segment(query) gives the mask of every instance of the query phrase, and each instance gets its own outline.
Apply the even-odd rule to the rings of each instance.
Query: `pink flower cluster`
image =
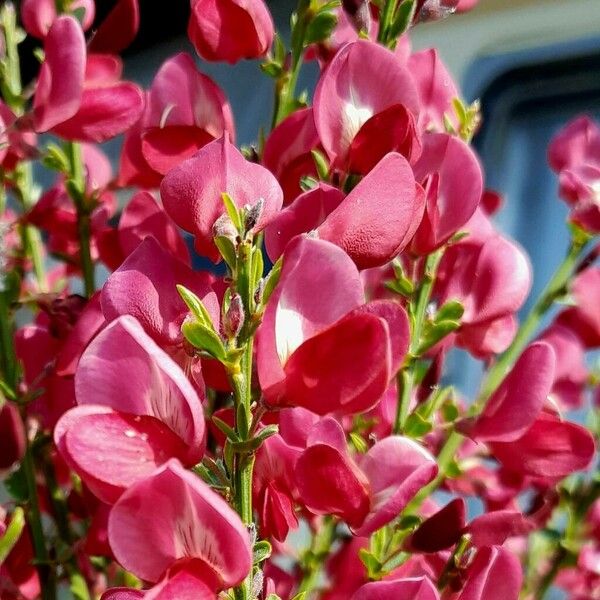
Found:
[[[497,229],[491,220],[501,201],[485,187],[481,164],[469,143],[478,125],[477,105],[466,105],[435,49],[412,53],[407,31],[421,22],[472,8],[477,2],[437,0],[327,3],[301,0],[294,15],[290,50],[276,36],[268,6],[261,0],[192,0],[188,37],[201,59],[231,63],[256,57],[276,88],[273,128],[255,148],[236,148],[234,118],[226,96],[185,51],[165,61],[148,90],[123,80],[120,53],[135,38],[140,19],[136,0],[118,0],[102,24],[94,23],[94,1],[25,0],[21,5],[22,27],[44,45],[31,102],[17,80],[19,29],[11,6],[0,9],[0,161],[3,189],[12,201],[0,219],[2,354],[0,364],[0,467],[9,499],[0,512],[0,598],[8,600],[52,600],[62,585],[79,598],[110,600],[302,600],[512,600],[541,597],[553,585],[564,587],[575,600],[600,598],[600,490],[597,472],[592,474],[598,430],[567,419],[573,409],[598,417],[600,374],[586,364],[586,352],[600,347],[600,274],[594,237],[600,230],[600,127],[588,118],[578,119],[557,135],[549,150],[550,165],[559,175],[560,196],[571,206],[572,240],[567,258],[521,326],[518,317],[531,289],[532,270],[524,250]],[[478,398],[465,398],[445,379],[445,359],[459,347],[486,367]],[[311,105],[294,87],[303,60],[318,59],[321,69]],[[55,182],[36,197],[30,166],[36,161],[56,173]],[[97,144],[124,134],[117,174]],[[192,268],[194,253],[226,266],[225,277]],[[559,299],[566,305],[542,331],[540,321]],[[118,194],[130,197],[116,219]],[[58,260],[47,271],[44,251]],[[101,283],[96,265],[109,273]]]

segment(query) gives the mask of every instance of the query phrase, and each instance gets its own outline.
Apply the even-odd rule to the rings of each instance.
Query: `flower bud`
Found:
[[[245,208],[246,212],[245,217],[245,230],[250,231],[256,226],[260,219],[262,215],[264,207],[264,198],[260,198],[253,206],[247,205]]]
[[[229,338],[233,339],[239,334],[243,326],[245,318],[243,302],[239,294],[235,293],[232,297],[223,322],[223,333]]]
[[[415,22],[435,21],[445,19],[456,11],[459,0],[422,0],[418,3],[415,15]]]
[[[370,28],[371,23],[370,4],[368,0],[342,0],[342,7],[350,19],[357,32],[363,31],[368,32]]]
[[[213,226],[213,237],[224,237],[232,241],[235,246],[238,235],[239,235],[235,226],[227,214],[228,213],[224,213],[216,220]]]

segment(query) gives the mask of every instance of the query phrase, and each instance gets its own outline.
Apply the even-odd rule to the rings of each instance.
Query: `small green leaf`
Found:
[[[307,592],[301,592],[293,597],[292,600],[307,600]]]
[[[47,146],[45,155],[42,159],[42,162],[47,168],[58,171],[62,173],[68,173],[70,169],[70,163],[66,154],[62,148],[56,144],[51,143]]]
[[[267,75],[275,79],[279,78],[282,75],[283,71],[282,65],[274,61],[267,61],[260,64],[260,69]]]
[[[176,287],[179,294],[191,312],[201,324],[207,328],[214,330],[211,317],[201,299],[194,293],[182,285],[177,284]]]
[[[229,237],[223,236],[215,236],[214,242],[218,249],[221,255],[233,273],[236,265],[236,250],[233,241]]]
[[[261,304],[264,306],[266,305],[279,280],[283,264],[283,257],[280,257],[273,266],[266,278],[265,281]]]
[[[187,320],[182,325],[181,330],[184,336],[189,343],[197,349],[205,351],[222,362],[227,361],[227,353],[225,348],[221,339],[212,328],[210,329],[197,321]]]
[[[71,574],[69,579],[70,583],[70,590],[73,596],[77,600],[90,600],[90,596],[88,587],[86,582],[84,578],[80,573],[76,572]]]
[[[460,327],[460,321],[443,320],[435,323],[428,327],[418,348],[418,354],[421,355],[431,348],[440,341]]]
[[[407,420],[404,429],[404,434],[410,437],[417,438],[421,438],[432,430],[433,426],[420,415],[415,412],[410,415]]]
[[[437,312],[435,318],[436,322],[447,320],[458,321],[463,316],[464,312],[464,307],[460,301],[456,300],[450,300],[441,306]]]
[[[262,251],[260,247],[256,247],[253,249],[252,266],[252,289],[256,289],[259,282],[263,275],[264,267],[264,261]]]
[[[305,44],[319,43],[329,38],[337,23],[337,19],[334,13],[328,12],[323,12],[318,14],[312,19],[307,28],[305,38]]]
[[[408,30],[412,22],[415,13],[416,5],[415,0],[404,0],[399,6],[396,11],[396,14],[389,30],[389,35],[391,39],[395,39],[399,37]]]
[[[235,430],[231,427],[224,421],[217,416],[213,415],[211,418],[213,422],[217,427],[227,438],[233,442],[239,442],[239,437]]]
[[[317,187],[320,182],[313,177],[309,176],[303,176],[300,181],[300,185],[301,189],[305,192],[309,191]]]
[[[14,500],[18,502],[25,502],[28,498],[28,489],[26,480],[22,468],[19,468],[12,473],[2,482],[5,488]]]
[[[368,445],[362,436],[355,432],[351,432],[349,435],[351,443],[357,452],[362,453],[366,453],[368,449]]]
[[[401,281],[397,280],[393,280],[385,283],[385,287],[390,290],[398,294],[406,297],[410,297],[414,291],[414,285],[408,280],[403,280]]]
[[[359,556],[361,561],[367,570],[369,577],[373,577],[375,575],[380,571],[381,567],[381,563],[367,550],[363,548],[359,552]]]
[[[221,195],[226,211],[231,221],[237,230],[242,234],[242,222],[240,213],[231,196],[228,193],[224,192]]]
[[[25,526],[25,518],[23,509],[21,507],[17,507],[12,514],[9,524],[4,534],[0,539],[0,565],[2,564],[18,541]]]
[[[453,400],[448,400],[442,405],[441,410],[442,416],[445,422],[450,423],[456,421],[459,416],[459,412],[458,408]]]
[[[253,564],[258,564],[262,562],[270,557],[272,552],[272,547],[270,543],[266,540],[262,540],[255,543],[253,549]]]
[[[329,175],[330,166],[324,154],[317,149],[313,149],[311,152],[317,171],[320,180],[324,181],[328,181]]]

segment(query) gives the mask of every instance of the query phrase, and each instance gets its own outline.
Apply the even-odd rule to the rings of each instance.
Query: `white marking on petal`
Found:
[[[304,335],[301,316],[297,311],[285,307],[281,302],[277,307],[275,319],[275,328],[276,346],[278,355],[282,364],[284,366],[289,357],[304,341]]]

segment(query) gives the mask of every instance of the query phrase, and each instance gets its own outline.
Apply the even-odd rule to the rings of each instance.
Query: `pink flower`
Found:
[[[446,131],[445,118],[449,118],[453,125],[458,126],[457,119],[452,103],[454,99],[460,98],[460,93],[451,76],[436,50],[432,48],[411,55],[408,61],[408,66],[415,80],[419,94],[421,108],[418,119],[419,129],[424,132],[433,130],[442,133]]]
[[[217,329],[219,322],[219,305],[211,285],[212,277],[207,273],[195,272],[187,265],[179,261],[160,246],[156,239],[148,237],[140,244],[108,279],[103,287],[101,295],[102,310],[108,322],[122,315],[132,315],[141,323],[147,333],[160,344],[167,347],[179,347],[184,342],[180,327],[189,311],[177,291],[176,286],[181,283],[201,298],[210,314]]]
[[[595,233],[600,232],[600,127],[588,117],[584,116],[572,121],[554,137],[549,147],[548,154],[549,163],[553,170],[559,174],[559,191],[561,196],[572,208],[570,219],[583,228]]]
[[[102,259],[109,267],[116,269],[137,247],[147,237],[153,237],[161,247],[186,264],[190,262],[189,251],[174,222],[150,193],[142,191],[134,195],[122,211],[117,229],[104,229],[98,240],[99,253]]]
[[[520,438],[531,426],[542,410],[549,394],[553,381],[555,365],[555,354],[550,345],[544,342],[535,342],[526,348],[510,372],[488,401],[482,414],[475,420],[463,421],[459,430],[480,441],[490,441],[512,442]]]
[[[108,527],[110,544],[117,559],[123,567],[142,579],[154,583],[162,580],[162,585],[175,585],[169,581],[178,576],[199,581],[194,584],[195,598],[214,598],[206,594],[205,587],[214,592],[236,586],[245,578],[251,568],[252,560],[249,536],[239,517],[227,503],[194,474],[186,470],[175,460],[171,460],[148,477],[137,482],[126,491],[111,510]],[[151,590],[145,598],[183,598],[174,589],[175,595],[157,595]]]
[[[91,52],[117,54],[121,52],[129,46],[135,37],[138,31],[140,23],[140,18],[138,0],[117,0],[117,2],[100,25],[91,38],[89,47]]]
[[[381,581],[368,583],[359,588],[352,597],[352,600],[395,600],[401,598],[404,600],[439,600],[440,597],[435,586],[428,577],[419,577],[389,581]]]
[[[374,43],[362,40],[345,45],[336,55],[322,74],[315,91],[314,104],[315,124],[322,144],[334,167],[344,169],[348,166],[353,142],[363,126],[368,127],[371,133],[368,138],[378,144],[377,138],[389,125],[388,119],[379,115],[387,109],[405,114],[407,128],[411,127],[411,116],[416,119],[419,109],[418,93],[409,71],[392,52]],[[375,162],[387,152],[402,148],[412,150],[412,134],[406,141],[407,132],[405,128],[399,129],[391,147],[383,149],[378,146]],[[372,118],[379,118],[381,122],[372,121],[367,125]],[[376,69],[367,66],[377,65]],[[367,134],[366,129],[361,136]]]
[[[570,286],[570,292],[575,302],[575,306],[564,310],[557,317],[557,323],[570,329],[579,337],[586,349],[600,347],[600,314],[597,301],[600,294],[600,267],[589,267],[576,276]]]
[[[24,159],[35,156],[36,152],[35,145],[37,136],[32,131],[22,130],[17,126],[17,117],[7,105],[0,100],[0,164],[4,170],[8,172],[13,170],[18,162]]]
[[[133,83],[121,81],[122,65],[120,58],[110,55],[88,54],[86,64],[85,79],[78,109],[75,114],[68,119],[64,119],[55,125],[53,130],[57,135],[66,139],[100,143],[110,139],[126,131],[138,121],[144,109],[144,98],[142,90]]]
[[[545,342],[535,342],[525,350],[513,368],[487,403],[483,413],[476,419],[463,420],[458,426],[459,430],[476,440],[486,442],[493,455],[506,469],[525,476],[544,478],[553,481],[588,466],[594,455],[595,445],[591,434],[581,426],[562,421],[558,417],[542,411],[554,379],[555,356],[551,346]]]
[[[375,405],[383,395],[390,379],[401,365],[407,350],[409,337],[407,316],[403,308],[395,301],[381,301],[364,304],[364,296],[358,271],[348,256],[340,249],[326,241],[297,236],[286,248],[279,285],[271,297],[258,333],[257,352],[258,375],[267,403],[272,406],[300,406],[322,415],[333,412],[351,414],[367,410]]]
[[[474,213],[481,199],[483,188],[483,178],[481,168],[477,158],[468,145],[457,137],[441,134],[426,134],[423,139],[423,152],[419,160],[413,167],[416,181],[422,185],[426,193],[426,206],[425,215],[415,236],[412,248],[417,254],[427,254],[438,248],[446,242],[466,224]]]
[[[123,151],[121,167],[121,179],[123,183],[133,183],[148,170],[163,175],[197,152],[203,146],[227,132],[233,140],[235,131],[231,108],[222,90],[209,78],[198,70],[189,54],[180,53],[165,62],[156,75],[149,92],[146,112],[137,127],[127,135]]]
[[[153,472],[156,467],[175,456],[189,466],[196,464],[203,454],[205,445],[205,427],[202,405],[194,389],[181,369],[156,344],[143,330],[139,323],[132,317],[120,317],[104,329],[90,344],[80,359],[75,378],[75,389],[78,406],[65,413],[55,428],[54,439],[64,458],[101,500],[112,504],[132,484]]]
[[[523,576],[521,564],[518,558],[503,547],[493,546],[480,549],[468,571],[466,583],[460,593],[456,596],[456,600],[517,600],[521,589]]]
[[[51,27],[59,16],[55,0],[23,0],[20,7],[22,23],[24,28],[28,34],[40,39],[44,39],[48,34]],[[95,14],[95,7],[94,0],[75,0],[68,5],[68,10],[71,14],[77,12],[80,17],[81,26],[84,31],[90,28],[94,20]]]
[[[316,165],[310,150],[319,148],[320,142],[319,137],[315,127],[312,108],[305,108],[294,112],[275,127],[266,139],[263,155],[263,163],[277,178],[283,190],[285,204],[289,203],[301,192],[300,181],[303,176],[317,176]]]
[[[64,16],[55,20],[49,31],[44,44],[45,59],[41,67],[33,103],[33,123],[36,131],[45,132],[74,116],[80,108],[84,82],[86,57],[85,40],[79,23],[72,17]]]
[[[562,325],[554,324],[542,333],[539,339],[549,343],[552,347],[556,355],[556,365],[551,395],[558,401],[560,406],[570,409],[581,406],[588,377],[588,371],[586,367],[584,347],[577,335],[570,329]]]
[[[274,37],[274,24],[268,8],[263,0],[191,0],[191,15],[188,28],[188,35],[198,54],[207,61],[225,61],[233,64],[242,59],[258,58],[265,55],[270,48]]]
[[[220,255],[213,241],[213,224],[225,211],[221,193],[228,193],[238,207],[253,206],[262,200],[263,204],[261,215],[253,229],[254,234],[260,232],[279,211],[283,202],[283,193],[274,176],[265,168],[257,164],[247,161],[229,140],[225,136],[205,146],[192,157],[170,171],[165,177],[161,185],[161,195],[165,209],[177,224],[185,230],[195,235],[195,245],[198,252],[216,262],[220,261]]]
[[[301,196],[285,210],[276,217],[267,229],[267,248],[272,261],[279,256],[287,243],[295,234],[315,229],[319,238],[332,242],[344,249],[360,269],[383,265],[403,250],[410,241],[421,219],[424,208],[424,197],[417,188],[408,162],[399,154],[391,153],[386,155],[366,177],[343,200],[340,192],[323,184],[319,187]]]
[[[280,435],[274,435],[266,440],[257,452],[254,470],[253,488],[254,504],[259,515],[259,520],[261,527],[261,536],[283,542],[286,538],[289,530],[298,528],[298,521],[294,511],[294,496],[296,488],[293,476],[295,462],[301,450],[288,445]]]
[[[329,417],[314,427],[308,439],[308,447],[296,461],[295,476],[302,503],[314,514],[334,514],[343,519],[357,536],[367,536],[394,519],[422,487],[434,479],[437,473],[437,465],[434,458],[423,448],[412,440],[398,436],[391,436],[377,443],[356,462],[348,455],[343,429],[336,421]]]
[[[144,102],[141,90],[134,84],[120,81],[122,66],[118,58],[108,55],[86,55],[85,40],[79,23],[73,17],[59,17],[53,24],[45,40],[45,59],[42,65],[35,92],[32,117],[34,129],[39,132],[52,131],[61,137],[72,140],[103,142],[125,131],[139,119],[143,110]]]
[[[527,257],[520,247],[496,233],[490,233],[481,241],[470,236],[447,249],[440,264],[433,295],[439,306],[450,300],[459,300],[465,308],[456,339],[456,344],[467,349],[477,357],[484,357],[504,351],[513,339],[517,327],[515,315],[527,298],[531,284],[531,268]]]

